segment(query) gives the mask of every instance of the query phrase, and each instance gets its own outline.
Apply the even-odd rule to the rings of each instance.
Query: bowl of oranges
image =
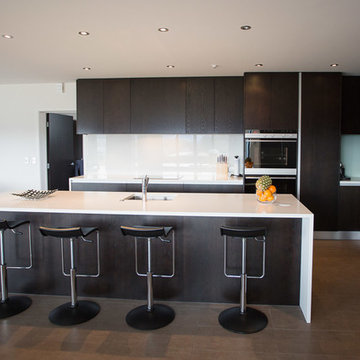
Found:
[[[259,202],[267,204],[272,203],[276,200],[276,188],[272,183],[272,179],[268,176],[261,176],[256,182],[256,193],[257,199]]]

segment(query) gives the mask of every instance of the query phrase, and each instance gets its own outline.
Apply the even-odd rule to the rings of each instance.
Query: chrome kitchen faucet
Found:
[[[142,179],[142,195],[143,201],[147,201],[147,189],[149,181],[149,177],[147,175],[143,175],[145,176]]]

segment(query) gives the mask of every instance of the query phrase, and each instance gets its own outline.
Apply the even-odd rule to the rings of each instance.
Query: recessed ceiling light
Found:
[[[215,64],[213,64],[210,66],[214,69],[218,68],[219,65]]]
[[[15,37],[9,34],[3,34],[2,37],[6,39],[12,39]]]
[[[240,27],[242,30],[250,30],[251,28],[251,26],[249,25],[244,25]]]
[[[175,68],[175,65],[166,65],[167,68]]]
[[[90,35],[90,33],[86,31],[79,31],[78,34],[82,36],[86,36]]]
[[[257,64],[256,64],[253,66],[259,67],[263,67],[263,64],[259,63]]]
[[[169,29],[165,27],[162,27],[157,30],[160,32],[168,32],[169,30]]]
[[[92,70],[91,69],[90,67],[83,67],[83,70],[88,71]]]
[[[329,66],[334,67],[336,67],[340,65],[336,63],[335,63],[334,63]]]

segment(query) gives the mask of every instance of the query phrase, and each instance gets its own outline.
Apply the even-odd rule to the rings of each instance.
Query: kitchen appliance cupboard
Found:
[[[339,191],[338,221],[338,231],[360,231],[360,186],[340,186]]]
[[[341,130],[341,134],[360,134],[360,76],[343,76],[342,81],[342,107]]]
[[[77,80],[77,133],[82,134],[112,134],[127,133],[140,134],[163,133],[180,134],[233,133],[238,134],[243,132],[243,77],[220,77],[216,78],[159,78],[115,79],[83,79]]]
[[[250,129],[275,130],[298,130],[298,73],[245,73],[244,80],[245,87],[244,104],[244,126],[245,130]]]
[[[302,111],[301,134],[301,159],[300,182],[300,201],[314,213],[315,222],[314,229],[320,231],[337,231],[337,226],[339,179],[340,145],[341,95],[341,73],[302,73]]]

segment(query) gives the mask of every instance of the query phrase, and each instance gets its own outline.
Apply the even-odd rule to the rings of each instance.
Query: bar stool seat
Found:
[[[233,278],[241,278],[240,303],[240,308],[239,306],[227,309],[220,313],[218,320],[221,325],[226,329],[237,333],[248,334],[260,331],[266,327],[268,322],[266,315],[260,311],[246,306],[247,278],[262,279],[265,275],[265,250],[266,228],[260,227],[256,227],[252,228],[248,227],[233,227],[223,226],[219,229],[224,239],[224,273],[226,277]],[[263,243],[263,251],[262,274],[259,276],[247,275],[246,268],[246,241],[252,238]],[[241,274],[239,275],[227,274],[227,237],[242,238],[242,253]]]
[[[99,231],[97,227],[71,227],[65,228],[61,227],[57,228],[47,227],[42,226],[38,228],[43,236],[49,236],[61,239],[62,271],[64,276],[69,276],[71,280],[71,301],[61,305],[51,311],[49,315],[49,320],[55,324],[65,326],[80,324],[89,320],[96,316],[100,312],[100,307],[95,301],[81,300],[77,299],[76,277],[98,277],[100,273],[99,244]],[[93,242],[84,238],[95,232],[96,233],[97,245],[97,274],[78,274],[76,270],[74,254],[74,240],[79,238],[86,242]],[[64,246],[63,239],[69,239],[70,245],[70,272],[66,274],[64,264]]]
[[[32,268],[32,251],[31,228],[30,221],[24,220],[9,221],[5,220],[0,220],[0,266],[1,288],[0,317],[1,318],[6,318],[22,312],[32,305],[32,301],[29,297],[20,295],[8,297],[7,276],[7,269],[23,269],[27,270]],[[13,233],[22,235],[22,233],[14,230],[23,225],[28,225],[29,258],[29,265],[23,266],[7,266],[5,260],[5,255],[4,234],[6,230],[11,230]]]
[[[139,276],[147,277],[147,304],[137,307],[129,312],[126,317],[126,321],[128,325],[134,328],[142,330],[152,330],[161,328],[172,322],[175,317],[175,311],[170,307],[163,304],[153,304],[153,296],[152,277],[172,278],[175,273],[175,240],[173,227],[141,226],[121,226],[122,234],[132,236],[135,238],[135,258],[136,274]],[[152,272],[151,259],[151,242],[158,237],[162,241],[172,243],[172,274],[155,274]],[[138,272],[137,244],[137,238],[143,238],[147,239],[147,261],[148,259],[147,274]],[[168,237],[172,233],[172,240],[164,239],[164,238]]]

